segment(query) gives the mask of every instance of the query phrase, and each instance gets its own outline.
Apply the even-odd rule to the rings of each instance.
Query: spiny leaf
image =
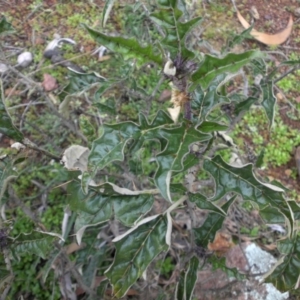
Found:
[[[33,232],[29,234],[22,234],[17,237],[14,241],[12,250],[15,255],[20,256],[26,254],[34,254],[43,258],[45,260],[48,254],[53,248],[52,242],[56,239],[55,237],[47,235],[42,233],[37,232]]]
[[[189,199],[190,201],[195,203],[199,208],[203,210],[207,210],[225,216],[226,214],[225,212],[216,205],[213,204],[213,202],[207,200],[207,197],[199,193],[194,193],[196,194],[190,193],[189,194]]]
[[[246,39],[253,39],[253,38],[250,34],[251,30],[252,31],[254,24],[254,22],[249,28],[245,30],[241,33],[237,35],[236,35],[232,38],[230,38],[227,42],[227,46],[226,44],[225,50],[227,51],[231,49],[235,46],[240,44]],[[221,51],[224,52],[226,51]]]
[[[179,54],[184,58],[193,58],[195,54],[186,48],[185,41],[186,37],[192,29],[200,23],[201,17],[194,18],[189,21],[185,23],[180,22],[180,18],[182,17],[183,13],[180,9],[177,8],[177,1],[162,1],[162,3],[158,3],[162,6],[159,11],[159,12],[151,14],[150,18],[160,26],[164,28],[166,35],[161,42],[168,50],[172,58]]]
[[[89,156],[89,165],[92,170],[101,169],[111,162],[117,160],[122,161],[124,158],[124,149],[126,145],[130,139],[138,138],[140,134],[139,127],[135,123],[131,122],[126,122],[113,125],[108,125],[104,124],[102,128],[103,132],[102,136],[94,141],[92,147],[91,152]]]
[[[92,84],[101,83],[105,84],[105,78],[95,72],[89,73],[79,73],[70,71],[69,74],[69,83],[67,84],[59,95],[60,100],[64,100],[66,96],[67,96],[80,92],[82,92],[87,89],[91,87]]]
[[[211,211],[208,215],[205,221],[201,227],[193,229],[195,237],[196,244],[201,246],[206,247],[210,241],[213,241],[216,233],[222,226],[224,220],[226,216],[226,213],[231,205],[235,199],[235,196],[233,197],[222,206],[222,210],[215,207],[212,207],[208,204],[204,204],[203,198],[201,202],[199,199],[199,195],[196,195],[195,197],[198,198],[195,202],[198,207],[201,208],[203,207]],[[190,199],[194,199],[194,197]]]
[[[135,39],[127,39],[122,37],[118,37],[108,36],[93,29],[86,26],[85,27],[94,40],[98,43],[105,46],[112,51],[117,52],[123,55],[124,59],[135,58],[139,63],[143,63],[151,61],[156,63],[162,65],[163,61],[163,57],[159,52],[155,52],[153,47],[149,45],[145,47],[141,46]]]
[[[237,72],[238,70],[253,59],[260,58],[264,55],[259,51],[248,51],[240,54],[236,54],[232,53],[228,54],[223,58],[219,58],[209,55],[205,55],[205,56],[199,68],[192,76],[192,81],[196,84],[200,84],[203,89],[206,89],[211,81],[218,75],[224,73],[224,72],[233,73]]]
[[[14,141],[22,142],[23,138],[23,134],[15,127],[9,114],[7,110],[6,109],[5,105],[1,96],[0,103],[0,132],[6,135],[10,138],[16,140]]]
[[[177,286],[177,299],[180,300],[188,300],[192,299],[194,289],[196,281],[197,281],[197,275],[199,263],[199,259],[197,257],[193,256],[189,261],[185,270],[181,272],[179,282]]]
[[[3,16],[0,21],[0,35],[4,33],[6,33],[13,32],[14,30],[14,29],[10,23],[8,22],[7,21],[5,17]]]
[[[166,216],[159,216],[139,226],[134,230],[122,237],[122,236],[115,241],[116,252],[113,263],[106,272],[107,277],[113,286],[114,294],[117,297],[121,297],[125,294],[132,284],[134,284],[138,278],[142,276],[143,273],[151,262],[159,253],[168,249],[165,238],[169,224]]]
[[[87,194],[84,194],[80,187],[80,183],[75,181],[74,181],[68,185],[69,197],[69,205],[72,210],[78,212],[78,216],[75,223],[75,232],[77,233],[80,241],[86,228],[90,226],[94,226],[108,221],[112,216],[114,214],[116,218],[126,226],[131,226],[136,222],[151,209],[154,201],[152,194],[126,195],[122,195],[112,191],[107,191],[107,185],[100,185],[96,187],[90,187]]]
[[[213,255],[208,258],[209,263],[211,263],[214,271],[215,270],[220,269],[226,273],[229,278],[235,278],[241,280],[245,278],[245,275],[241,274],[236,268],[228,268],[226,265],[226,260],[224,257],[220,258],[215,255]]]
[[[262,83],[261,88],[263,92],[263,100],[261,104],[265,110],[267,116],[269,121],[269,127],[271,128],[273,124],[274,120],[275,111],[276,99],[273,92],[273,82],[269,82],[264,84],[263,85]]]
[[[229,165],[222,160],[221,156],[219,155],[210,160],[206,159],[203,166],[206,171],[210,172],[215,181],[216,186],[215,189],[215,194],[211,201],[216,201],[230,192],[235,192],[243,196],[244,200],[250,200],[256,202],[259,206],[262,209],[270,205],[277,209],[277,214],[284,214],[289,221],[291,226],[293,226],[293,216],[288,205],[286,200],[284,198],[282,189],[270,184],[265,184],[257,180],[254,175],[252,169],[252,163],[239,168]]]
[[[226,125],[214,122],[205,121],[203,122],[196,128],[200,131],[206,133],[217,131],[224,131],[228,129],[228,125],[227,127]]]
[[[210,91],[206,93],[203,92],[199,86],[194,92],[193,95],[194,95],[192,99],[193,99],[192,108],[197,111],[198,115],[198,120],[200,121],[204,121],[211,110],[218,105],[226,103],[230,103],[230,101],[227,97],[219,95],[216,91],[217,90]]]
[[[234,115],[238,116],[240,113],[244,111],[248,111],[252,105],[253,104],[256,102],[257,102],[257,98],[253,97],[249,97],[245,100],[240,102],[235,105],[234,114]]]
[[[279,251],[285,256],[281,263],[280,263],[266,280],[266,281],[271,282],[275,285],[278,290],[284,291],[298,288],[300,277],[299,269],[300,267],[300,237],[297,233],[293,239],[288,239],[278,242],[277,246]]]
[[[158,163],[158,169],[155,175],[154,180],[157,186],[165,199],[171,201],[170,193],[169,189],[170,185],[170,180],[172,171],[182,171],[184,167],[183,163],[185,158],[189,153],[189,148],[192,143],[206,141],[212,138],[212,136],[208,134],[203,133],[193,128],[189,128],[186,123],[182,123],[180,127],[175,128],[171,129],[161,129],[158,134],[168,142],[165,148],[161,153],[157,155],[156,159]]]

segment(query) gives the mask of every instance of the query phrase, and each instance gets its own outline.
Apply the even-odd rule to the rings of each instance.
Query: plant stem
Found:
[[[38,147],[38,146],[29,140],[30,139],[24,138],[24,140],[22,141],[25,146],[29,148],[42,153],[51,158],[57,160],[55,161],[60,161],[61,159],[61,157],[57,156],[56,155],[49,152],[48,151]]]

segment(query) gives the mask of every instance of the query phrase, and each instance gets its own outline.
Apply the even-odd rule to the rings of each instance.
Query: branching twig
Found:
[[[290,69],[286,72],[276,79],[275,78],[274,83],[277,83],[278,82],[291,73],[292,73],[298,69],[299,69],[300,66],[298,65],[294,66],[294,67]]]
[[[82,139],[86,144],[87,142],[87,138],[73,125],[71,121],[67,120],[61,115],[53,104],[50,98],[47,94],[43,89],[41,85],[42,84],[37,83],[31,79],[27,76],[23,75],[23,74],[13,67],[9,66],[9,70],[16,74],[18,76],[23,79],[32,87],[38,90],[44,97],[47,103],[54,114],[58,117],[59,117],[65,127],[66,127],[77,136]]]
[[[26,138],[22,141],[25,146],[29,148],[42,153],[49,157],[58,161],[62,160],[60,159],[62,158],[51,153],[46,150],[39,147],[28,139]]]

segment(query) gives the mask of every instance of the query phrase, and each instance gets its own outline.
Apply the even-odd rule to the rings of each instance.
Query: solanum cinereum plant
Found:
[[[137,71],[148,63],[157,70],[158,85],[168,81],[171,91],[169,108],[154,113],[146,109],[140,112],[137,121],[118,122],[118,118],[108,110],[102,111],[109,93],[120,83],[129,84],[131,79],[129,74],[120,79],[106,79],[101,82],[94,101],[105,121],[99,129],[99,137],[93,141],[90,148],[75,144],[64,152],[63,161],[72,178],[68,185],[68,208],[72,218],[65,220],[60,244],[69,244],[72,225],[78,245],[85,242],[85,236],[97,238],[99,231],[108,226],[117,226],[117,230],[112,230],[114,252],[92,247],[94,252],[85,255],[96,255],[97,251],[108,258],[113,252],[113,260],[103,274],[107,280],[102,281],[103,287],[111,283],[115,297],[122,297],[135,282],[147,273],[147,268],[154,259],[162,253],[167,253],[172,245],[173,219],[179,207],[190,211],[192,223],[195,227],[193,212],[195,207],[208,212],[200,227],[190,229],[190,252],[177,254],[186,258],[176,290],[177,299],[192,299],[200,262],[199,249],[205,249],[221,228],[229,210],[238,197],[242,203],[249,201],[259,212],[265,223],[280,224],[287,234],[276,243],[281,258],[267,278],[282,290],[295,288],[299,278],[298,266],[300,262],[300,243],[295,223],[300,217],[298,205],[285,197],[285,189],[278,183],[263,182],[255,172],[258,164],[244,162],[239,165],[225,162],[220,155],[214,155],[218,147],[227,147],[239,155],[239,150],[227,134],[240,116],[254,105],[264,108],[271,129],[275,113],[276,99],[273,93],[273,82],[277,72],[269,72],[267,64],[268,56],[257,49],[236,54],[230,52],[230,48],[248,36],[246,31],[234,38],[224,52],[218,56],[198,52],[196,45],[188,47],[186,40],[193,29],[200,25],[201,17],[185,21],[187,17],[183,5],[175,0],[157,0],[156,10],[147,16],[153,25],[151,30],[157,30],[161,36],[153,43],[147,45],[133,38],[105,34],[86,26],[87,31],[99,45],[105,46],[110,51],[121,55],[124,64]],[[248,96],[238,91],[228,94],[226,88],[245,67],[250,78],[261,76],[261,81],[248,88]],[[26,137],[14,126],[1,101],[0,131],[23,144]],[[51,244],[58,239],[51,235],[41,252],[37,251],[39,240],[32,241],[32,250],[46,259],[53,260],[55,256],[51,250]],[[213,190],[196,183],[199,172],[210,174],[214,184]],[[211,259],[211,263],[227,271],[233,276],[238,276],[238,272],[225,267],[224,261]],[[148,108],[155,100],[156,94],[152,91],[141,100]],[[141,166],[150,165],[154,171],[146,174]],[[146,149],[150,155],[145,163],[142,153]],[[232,107],[229,115],[224,114],[224,107]],[[28,247],[19,242],[19,251]],[[86,260],[80,259],[85,269],[88,264]],[[300,62],[283,62],[294,66]],[[97,263],[93,268],[93,274],[97,274]],[[2,168],[2,179],[8,176]],[[40,236],[48,234],[38,232]]]

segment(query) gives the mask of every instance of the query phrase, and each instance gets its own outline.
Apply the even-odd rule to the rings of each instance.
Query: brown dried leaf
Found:
[[[232,241],[232,237],[230,234],[220,231],[216,233],[213,243],[209,243],[208,245],[208,249],[211,251],[215,251],[218,256],[224,256],[230,248],[231,249],[235,245]]]
[[[51,91],[57,88],[58,87],[56,79],[50,75],[46,73],[44,75],[44,79],[42,83],[42,85],[47,92]]]
[[[68,255],[81,249],[85,247],[86,246],[85,243],[81,243],[79,246],[77,243],[74,242],[72,243],[67,246],[66,247],[66,252]]]
[[[260,32],[254,29],[252,29],[250,33],[255,39],[264,44],[269,45],[279,45],[285,42],[290,35],[292,30],[293,23],[293,19],[291,14],[290,17],[287,27],[282,31],[273,35]],[[247,29],[251,26],[250,25],[243,17],[240,13],[241,12],[237,11],[237,16],[240,22],[246,30]]]

